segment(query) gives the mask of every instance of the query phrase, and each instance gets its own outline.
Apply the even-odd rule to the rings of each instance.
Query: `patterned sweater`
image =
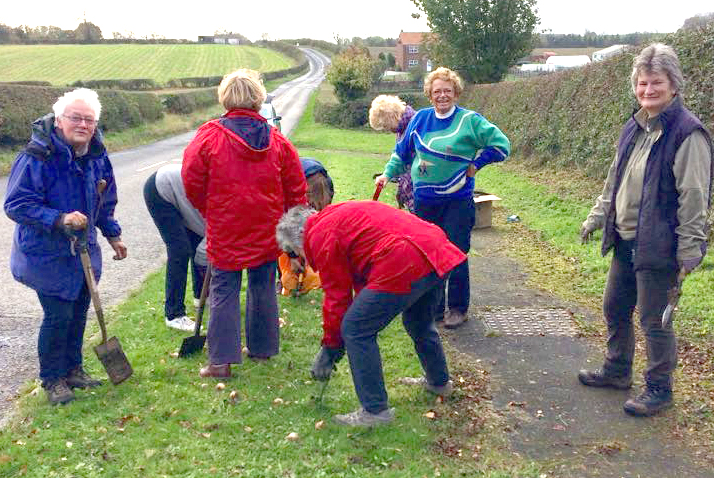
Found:
[[[474,189],[474,178],[466,175],[469,165],[474,165],[477,170],[490,163],[502,161],[510,154],[510,143],[507,137],[495,126],[478,113],[456,106],[452,114],[446,118],[438,118],[433,107],[419,110],[409,124],[404,135],[397,143],[394,151],[383,173],[390,178],[397,176],[411,168],[415,199],[420,202],[438,202],[448,199],[459,199],[471,197]]]

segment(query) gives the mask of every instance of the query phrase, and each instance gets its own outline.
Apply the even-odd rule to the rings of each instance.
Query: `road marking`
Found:
[[[150,165],[136,170],[138,172],[142,172],[149,169],[159,166],[168,162],[169,161],[160,161],[162,162],[155,163]]]

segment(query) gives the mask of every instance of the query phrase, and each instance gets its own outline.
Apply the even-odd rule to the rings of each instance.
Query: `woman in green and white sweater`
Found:
[[[474,180],[475,173],[487,164],[504,160],[510,154],[510,142],[500,129],[478,113],[461,107],[456,104],[463,89],[461,78],[449,68],[440,67],[429,74],[424,81],[424,92],[434,106],[417,112],[410,122],[404,135],[397,143],[383,174],[376,179],[376,183],[384,185],[393,177],[410,169],[414,187],[415,211],[417,216],[441,227],[449,239],[466,254],[470,248],[470,235],[475,219],[475,206],[473,202]],[[449,311],[445,313],[446,299],[443,293],[435,314],[435,320],[444,320],[444,327],[455,328],[466,321],[469,304],[469,285],[468,264],[465,262],[453,270],[448,281],[448,299]]]

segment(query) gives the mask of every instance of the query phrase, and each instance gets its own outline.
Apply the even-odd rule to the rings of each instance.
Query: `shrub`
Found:
[[[208,88],[206,89],[173,93],[160,95],[161,102],[168,112],[176,114],[188,114],[198,109],[217,104],[217,90],[214,88]]]
[[[364,98],[358,100],[348,101],[337,104],[329,104],[316,102],[314,115],[316,122],[322,123],[341,128],[356,128],[364,126],[368,121],[368,114],[372,98],[368,99]]]

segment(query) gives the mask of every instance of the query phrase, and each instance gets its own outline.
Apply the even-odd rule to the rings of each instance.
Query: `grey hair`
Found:
[[[77,89],[67,92],[56,101],[53,106],[53,111],[56,119],[63,114],[68,106],[76,101],[81,101],[87,104],[95,113],[95,120],[99,120],[101,112],[101,104],[97,93],[93,90],[85,88],[77,88]]]
[[[632,88],[635,93],[639,75],[641,72],[650,73],[663,73],[667,75],[676,94],[683,93],[685,84],[679,60],[676,53],[672,47],[661,43],[653,43],[646,47],[634,58],[631,78]]]
[[[304,205],[298,205],[288,210],[280,219],[276,228],[276,239],[279,247],[284,251],[289,252],[289,251],[296,252],[303,248],[304,240],[305,225],[308,218],[318,212],[314,209]]]

